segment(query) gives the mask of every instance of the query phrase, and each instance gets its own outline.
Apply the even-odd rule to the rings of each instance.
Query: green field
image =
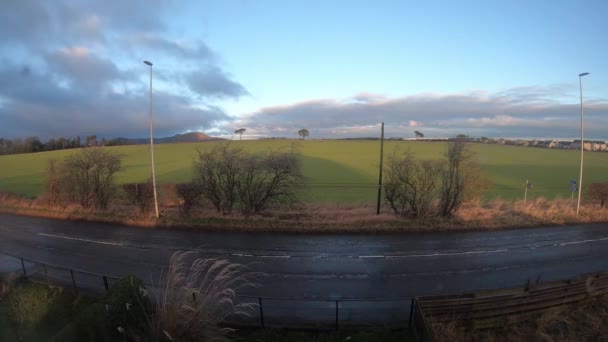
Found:
[[[236,141],[231,143],[250,151],[261,151],[287,149],[293,144],[300,153],[304,174],[309,185],[304,195],[305,200],[321,202],[328,201],[345,202],[374,201],[377,189],[379,158],[379,141],[313,141],[261,140],[257,141]],[[569,179],[578,179],[580,153],[577,151],[496,145],[470,144],[471,148],[493,183],[489,195],[512,199],[523,197],[525,179],[529,179],[533,186],[529,193],[530,198],[541,196],[551,198],[559,196],[569,197],[568,184]],[[28,154],[0,156],[0,191],[8,191],[30,196],[37,196],[42,192],[44,171],[49,159],[61,159],[76,150],[67,150]],[[196,147],[206,149],[214,146],[215,142],[201,143],[167,144],[154,146],[159,184],[188,181],[191,177]],[[145,145],[132,146],[104,147],[124,155],[124,169],[117,178],[120,183],[143,182],[150,176],[149,147]],[[385,145],[385,156],[396,150],[410,150],[420,157],[429,159],[441,157],[446,145],[440,142],[388,141]],[[585,156],[585,184],[597,181],[608,181],[608,153],[588,152]]]

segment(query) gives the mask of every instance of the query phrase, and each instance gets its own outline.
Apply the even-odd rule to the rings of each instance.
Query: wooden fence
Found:
[[[418,297],[414,303],[414,326],[419,340],[428,341],[433,341],[433,323],[457,321],[464,329],[489,329],[499,327],[511,323],[523,321],[546,310],[579,301],[608,292],[608,272],[583,276],[570,280],[530,285],[520,288],[441,296]]]

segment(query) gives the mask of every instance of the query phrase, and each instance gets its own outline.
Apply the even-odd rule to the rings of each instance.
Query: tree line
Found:
[[[43,142],[38,136],[32,136],[24,138],[18,138],[10,139],[0,137],[0,155],[42,152],[47,151],[78,148],[89,146],[115,146],[132,144],[126,139],[117,138],[113,139],[98,139],[96,135],[88,135],[82,142],[80,136],[72,137],[68,137],[52,138],[45,142]]]

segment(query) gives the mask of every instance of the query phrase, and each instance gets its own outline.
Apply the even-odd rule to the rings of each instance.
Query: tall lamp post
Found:
[[[584,149],[584,116],[583,103],[582,82],[582,78],[590,73],[586,72],[579,74],[580,103],[581,121],[581,148],[580,163],[579,182],[578,197],[576,213],[577,217],[579,215],[581,199],[582,192],[583,178]]]
[[[157,219],[159,218],[158,201],[157,196],[156,183],[155,172],[154,151],[153,134],[152,111],[152,68],[153,64],[147,60],[143,62],[150,67],[150,76],[149,97],[150,95],[149,102],[149,115],[150,137],[151,164],[152,172],[152,177],[153,189],[155,208],[155,215]]]

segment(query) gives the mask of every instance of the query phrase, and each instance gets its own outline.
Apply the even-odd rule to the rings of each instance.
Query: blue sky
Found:
[[[587,71],[592,74],[583,79],[588,136],[608,139],[608,73],[605,66],[608,2],[602,1],[301,1],[72,1],[40,2],[42,1],[2,1],[0,11],[0,111],[0,137],[36,135],[46,138],[59,135],[146,136],[148,69],[140,62],[145,58],[154,61],[155,125],[158,137],[198,129],[215,135],[228,136],[237,128],[245,127],[250,138],[269,136],[295,137],[298,128],[309,128],[312,138],[366,136],[377,135],[379,122],[386,122],[388,136],[412,137],[415,129],[437,138],[462,133],[479,136],[571,138],[579,134],[578,73]]]

